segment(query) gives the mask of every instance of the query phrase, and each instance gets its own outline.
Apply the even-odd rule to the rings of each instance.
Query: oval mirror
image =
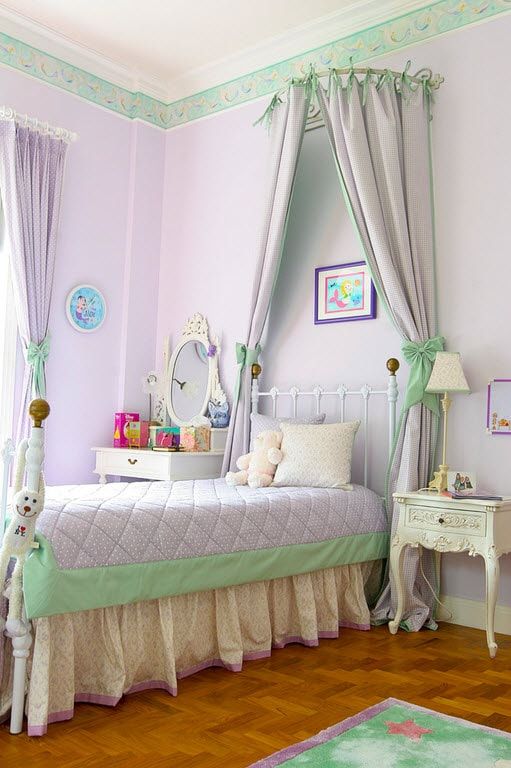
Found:
[[[191,340],[186,342],[181,347],[176,356],[169,385],[171,396],[172,407],[176,421],[188,423],[196,416],[203,414],[207,406],[209,395],[209,362],[206,345],[202,341]]]
[[[166,399],[168,412],[173,422],[180,426],[188,425],[196,417],[207,413],[209,400],[218,403],[224,403],[226,398],[219,381],[218,372],[218,357],[220,350],[217,337],[210,340],[207,320],[197,312],[186,324],[181,338],[175,348],[170,359],[167,370],[168,382]]]

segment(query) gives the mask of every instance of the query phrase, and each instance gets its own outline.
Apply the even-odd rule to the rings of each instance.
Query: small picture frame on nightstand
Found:
[[[471,495],[471,494],[475,493],[477,486],[475,473],[471,472],[455,470],[457,471],[448,471],[447,476],[447,491],[451,493]]]

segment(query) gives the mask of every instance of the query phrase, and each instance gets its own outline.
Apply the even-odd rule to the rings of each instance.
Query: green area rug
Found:
[[[251,768],[273,768],[278,765],[292,768],[408,768],[511,768],[511,734],[445,715],[395,699],[391,698],[335,725],[305,741],[284,749],[254,764]]]

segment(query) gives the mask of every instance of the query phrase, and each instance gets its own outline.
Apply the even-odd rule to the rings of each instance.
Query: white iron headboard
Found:
[[[386,397],[388,412],[388,454],[389,458],[392,449],[396,426],[396,413],[398,394],[398,388],[396,374],[400,366],[399,360],[391,358],[385,363],[389,373],[387,389],[375,389],[365,383],[360,389],[350,389],[343,384],[333,391],[329,391],[317,386],[309,391],[302,391],[296,387],[292,387],[288,390],[282,391],[274,387],[267,391],[259,391],[259,377],[262,371],[261,367],[257,364],[252,365],[252,377],[251,410],[253,414],[259,412],[259,398],[270,398],[272,402],[272,416],[278,416],[278,405],[282,400],[291,399],[292,409],[292,415],[296,418],[298,411],[298,399],[311,398],[317,414],[321,412],[325,399],[329,398],[330,403],[337,401],[339,422],[345,420],[347,398],[362,398],[363,406],[362,427],[364,440],[363,455],[363,471],[364,485],[367,486],[368,477],[369,419],[369,404],[371,399],[375,397]]]

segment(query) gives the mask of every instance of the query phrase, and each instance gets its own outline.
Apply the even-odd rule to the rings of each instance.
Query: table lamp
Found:
[[[436,355],[432,371],[425,392],[443,394],[441,401],[444,418],[443,429],[443,438],[442,461],[439,467],[428,487],[433,490],[437,490],[439,493],[447,489],[447,478],[448,466],[446,462],[447,433],[448,411],[452,402],[448,393],[471,393],[461,365],[460,354],[440,351]]]

